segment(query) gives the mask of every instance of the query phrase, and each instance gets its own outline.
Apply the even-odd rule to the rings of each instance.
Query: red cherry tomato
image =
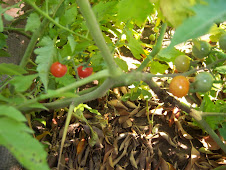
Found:
[[[50,70],[50,72],[54,75],[52,76],[58,77],[62,77],[66,74],[67,70],[67,66],[62,64],[58,62],[56,62],[52,64]]]
[[[171,82],[169,87],[169,91],[175,96],[180,97],[186,96],[188,93],[190,84],[186,77],[182,76],[177,76],[173,78]]]
[[[83,66],[81,66],[77,68],[78,74],[80,78],[84,78],[90,76],[92,74],[93,70],[93,68],[91,67],[87,67],[84,69],[83,70]]]

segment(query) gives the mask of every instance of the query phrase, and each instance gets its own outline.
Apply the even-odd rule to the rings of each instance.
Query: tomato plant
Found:
[[[199,42],[195,42],[192,48],[192,52],[194,56],[200,59],[201,59],[209,55],[210,51],[210,44],[208,42],[204,41],[197,41]]]
[[[56,62],[52,64],[50,70],[50,72],[54,75],[52,76],[58,77],[62,77],[66,74],[67,70],[67,66],[62,64],[58,62]]]
[[[87,77],[91,75],[93,71],[93,69],[94,68],[90,67],[83,68],[83,66],[79,66],[77,69],[79,77],[82,78],[83,78]]]
[[[226,50],[226,34],[225,34],[221,36],[219,40],[219,45],[222,50]]]
[[[170,83],[169,90],[173,95],[178,97],[182,97],[187,95],[189,90],[189,86],[190,84],[186,77],[182,76],[177,76],[175,77],[174,77]]]
[[[176,69],[178,72],[183,72],[188,71],[188,70],[190,66],[190,58],[186,55],[181,55],[177,57],[174,62]]]
[[[200,73],[195,77],[194,88],[197,91],[202,92],[206,92],[210,90],[211,90],[211,89],[213,82],[213,78],[211,74],[207,72],[204,72]]]

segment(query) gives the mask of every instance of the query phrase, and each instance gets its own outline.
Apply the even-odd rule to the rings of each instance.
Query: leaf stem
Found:
[[[162,43],[164,36],[167,26],[167,24],[165,23],[163,23],[160,33],[159,37],[158,38],[157,42],[152,51],[142,63],[137,69],[137,71],[142,71],[148,64],[154,56],[156,56],[161,49],[162,45]]]

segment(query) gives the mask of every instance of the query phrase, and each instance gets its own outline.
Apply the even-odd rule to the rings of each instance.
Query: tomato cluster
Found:
[[[62,77],[66,74],[67,70],[67,66],[62,64],[59,62],[55,62],[51,65],[50,70],[50,71],[53,75],[54,76],[60,78],[58,77]],[[91,67],[86,67],[86,68],[82,66],[79,66],[77,69],[78,75],[80,78],[84,78],[90,76],[92,74],[93,70],[93,68]]]

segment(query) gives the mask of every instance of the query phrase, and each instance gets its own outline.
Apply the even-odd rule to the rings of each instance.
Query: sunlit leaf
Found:
[[[170,47],[172,47],[178,44],[186,41],[189,39],[193,39],[208,33],[208,32],[215,22],[222,22],[226,20],[226,10],[225,5],[226,7],[226,1],[224,0],[214,0],[216,1],[210,0],[206,0],[208,4],[199,4],[195,5],[192,9],[194,10],[195,14],[194,16],[190,17],[183,22],[176,30],[174,35],[171,41]]]

